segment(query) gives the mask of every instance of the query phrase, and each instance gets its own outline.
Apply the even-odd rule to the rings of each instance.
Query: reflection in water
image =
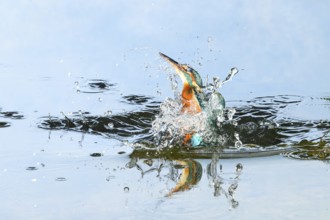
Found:
[[[330,161],[330,149],[329,142],[324,141],[321,137],[319,141],[313,141],[303,140],[294,146],[296,146],[296,147],[294,151],[285,152],[284,154],[285,156],[297,159],[305,159],[312,160],[316,159],[317,160]],[[327,135],[329,134],[329,130],[326,134]]]
[[[243,167],[244,166],[240,163],[237,164],[236,167],[235,177],[231,177],[230,179],[225,179],[222,175],[222,166],[221,164],[219,165],[220,171],[219,173],[217,169],[219,158],[219,156],[215,154],[212,159],[212,160],[207,166],[207,170],[208,178],[210,182],[210,185],[213,185],[214,189],[214,196],[221,196],[222,193],[228,200],[233,208],[237,208],[239,204],[239,202],[234,199],[234,194],[236,190],[238,187],[239,175],[240,177]],[[228,185],[230,186],[226,189],[225,190],[225,185],[229,184]]]
[[[176,160],[174,165],[173,165],[172,169],[182,169],[182,170],[176,185],[166,196],[170,196],[177,192],[182,191],[190,190],[193,186],[198,184],[198,183],[201,179],[203,170],[201,164],[198,162],[194,160],[188,159],[184,160]],[[174,171],[172,174],[175,173]]]
[[[167,197],[172,196],[180,192],[189,191],[198,185],[202,178],[203,172],[202,164],[196,160],[191,159],[177,160],[148,159],[140,160],[133,156],[130,161],[126,164],[126,168],[130,169],[134,168],[141,173],[141,178],[144,178],[146,174],[155,173],[157,175],[152,175],[160,180],[165,178],[165,182],[172,181],[175,185],[168,190],[170,191],[163,196]],[[225,172],[223,172],[221,163],[219,166],[219,156],[215,154],[212,159],[204,171],[207,173],[207,178],[209,181],[209,186],[214,189],[213,196],[218,197],[222,195],[228,200],[232,208],[236,208],[239,204],[237,200],[235,200],[234,195],[238,187],[239,179],[242,172],[243,166],[241,163],[237,163],[235,172],[229,175]],[[218,172],[218,165],[220,169]]]

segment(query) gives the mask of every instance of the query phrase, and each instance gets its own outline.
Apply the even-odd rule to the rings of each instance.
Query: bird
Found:
[[[208,115],[209,119],[209,124],[212,124],[216,118],[218,114],[222,112],[225,107],[225,101],[223,97],[220,93],[215,90],[211,93],[206,94],[203,90],[204,88],[202,79],[200,75],[197,71],[187,64],[181,64],[176,61],[163,53],[159,52],[159,55],[169,63],[175,70],[181,79],[183,83],[183,88],[181,94],[181,105],[182,103],[181,113],[187,113],[185,114],[195,115],[204,111],[206,111]],[[184,145],[190,141],[192,146],[199,146],[202,142],[202,138],[198,134],[194,133],[187,133],[184,138]]]
[[[183,83],[183,87],[181,95],[182,108],[181,111],[182,113],[195,114],[202,112],[203,108],[205,108],[205,95],[202,89],[203,86],[202,79],[198,72],[188,65],[186,64],[181,64],[176,61],[168,56],[160,52],[160,56],[165,59],[168,63],[172,65],[181,79]]]

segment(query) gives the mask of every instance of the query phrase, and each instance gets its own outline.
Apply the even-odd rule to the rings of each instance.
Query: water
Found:
[[[0,163],[1,219],[192,219],[199,215],[209,219],[328,219],[330,215],[329,141],[330,137],[329,98],[329,76],[327,68],[329,53],[328,3],[291,2],[283,1],[272,2],[210,1],[207,5],[191,2],[142,1],[137,4],[128,4],[118,1],[73,2],[59,1],[23,1],[0,2]],[[207,92],[220,91],[226,101],[226,108],[215,119],[216,128],[210,136],[206,147],[195,148],[181,143],[180,134],[174,135],[175,128],[164,130],[164,134],[173,133],[158,139],[155,135],[155,119],[177,125],[173,118],[180,120],[188,131],[197,129],[204,138],[206,127],[192,126],[205,121],[205,114],[194,117],[179,115],[180,105],[177,99],[183,86],[172,70],[157,53],[162,52],[182,63],[187,63],[202,75]]]
[[[251,156],[255,153],[278,153],[286,152],[286,156],[297,158],[297,155],[312,154],[311,158],[328,159],[328,149],[330,125],[329,120],[306,120],[289,117],[292,105],[296,106],[304,102],[309,97],[293,96],[276,96],[272,97],[261,97],[244,102],[242,101],[229,103],[233,106],[226,111],[226,116],[220,127],[212,135],[205,146],[196,152],[211,156],[214,152],[223,153],[225,158],[228,151],[228,157],[233,157],[233,154]],[[121,141],[130,140],[132,148],[139,149],[148,153],[153,150],[158,152],[160,148],[165,148],[164,151],[171,151],[173,147],[189,154],[196,150],[189,150],[189,144],[185,147],[182,141],[184,134],[194,131],[208,132],[207,118],[203,112],[199,115],[180,114],[180,103],[169,99],[162,103],[154,101],[152,97],[142,96],[123,96],[124,101],[137,103],[140,107],[138,110],[120,114],[93,115],[88,112],[73,112],[68,116],[59,117],[45,116],[39,118],[38,127],[49,130],[70,130],[87,134],[95,134]],[[327,100],[317,98],[315,102],[326,104]],[[166,111],[162,113],[168,115],[159,115],[160,111]],[[309,159],[304,156],[300,159]],[[156,139],[152,137],[158,135]]]
[[[97,112],[80,110],[60,113],[54,115],[41,112],[1,111],[1,121],[8,123],[8,127],[1,128],[3,145],[1,160],[1,177],[3,181],[0,186],[7,201],[2,205],[6,208],[0,212],[2,216],[20,218],[22,213],[29,218],[84,218],[89,217],[106,218],[111,214],[111,219],[170,218],[178,215],[184,219],[190,219],[192,215],[203,215],[209,218],[239,218],[247,215],[251,218],[262,218],[268,216],[270,210],[273,218],[288,216],[292,218],[318,217],[322,218],[328,214],[327,193],[329,182],[329,153],[328,149],[330,124],[325,114],[307,118],[306,112],[311,108],[328,110],[328,99],[321,98],[287,95],[259,97],[250,100],[228,101],[223,123],[228,123],[224,129],[228,142],[226,146],[211,146],[194,149],[178,146],[159,149],[159,145],[154,142],[152,125],[167,101],[171,104],[176,104],[174,100],[162,101],[147,95],[117,95],[119,105],[134,106],[133,110],[118,112],[104,109]],[[90,86],[94,79],[86,81],[85,91],[94,90],[95,99],[103,91],[103,87],[97,88]],[[78,92],[73,89],[72,94],[92,94]],[[194,116],[181,116],[188,120]],[[99,105],[107,105],[94,100]],[[276,212],[279,209],[288,211]]]

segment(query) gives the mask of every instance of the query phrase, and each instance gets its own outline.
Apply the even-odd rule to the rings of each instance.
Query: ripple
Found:
[[[297,149],[296,151],[288,152],[284,154],[283,155],[287,157],[295,159],[310,160],[317,160],[330,161],[330,150],[328,149],[320,148],[322,149],[313,149],[307,150]]]
[[[26,170],[30,171],[34,171],[38,170],[38,168],[33,166],[29,167],[27,167]]]
[[[159,103],[157,102],[153,102],[151,97],[147,97],[148,102],[144,102],[144,108],[134,111],[117,114],[93,115],[89,112],[74,112],[67,116],[68,115],[63,114],[64,117],[47,116],[41,117],[38,123],[38,127],[43,129],[62,130],[69,130],[100,135],[107,137],[120,138],[126,137],[145,138],[150,135],[150,125],[159,111],[158,109]]]
[[[76,82],[77,91],[78,91],[82,93],[103,93],[110,90],[114,89],[116,85],[115,83],[111,83],[106,80],[100,79],[90,79],[86,81],[82,84],[81,86],[79,82]]]
[[[292,158],[296,159],[313,160],[317,160],[330,161],[330,148],[329,141],[325,141],[322,139],[318,141],[313,141],[303,140],[296,144],[294,149],[291,151],[285,153],[282,155]]]
[[[128,95],[121,97],[125,100],[123,102],[130,104],[136,105],[140,105],[145,104],[151,101],[154,98],[150,97],[141,95]]]
[[[101,153],[91,153],[90,156],[93,157],[101,157],[104,155]]]
[[[1,122],[0,120],[0,128],[3,128],[11,126],[10,125],[10,123],[8,122]]]
[[[68,180],[64,177],[58,177],[54,180],[56,181],[61,182],[67,181]]]
[[[25,116],[21,114],[17,111],[8,111],[4,112],[0,112],[0,117],[8,118],[13,119],[23,119],[24,117]]]

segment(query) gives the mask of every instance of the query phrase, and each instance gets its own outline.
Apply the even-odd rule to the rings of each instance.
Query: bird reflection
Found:
[[[175,163],[178,164],[172,168],[181,169],[182,169],[179,179],[176,184],[175,187],[171,189],[167,196],[170,196],[177,192],[190,190],[193,186],[198,184],[198,183],[201,179],[203,171],[202,166],[199,162],[196,161],[191,159],[186,159],[188,160],[176,160]]]
[[[164,195],[166,197],[171,197],[180,192],[189,191],[199,184],[202,179],[203,171],[202,164],[196,160],[192,159],[173,160],[157,159],[152,159],[150,158],[141,160],[133,156],[130,161],[126,164],[126,168],[130,169],[135,168],[141,173],[141,178],[150,173],[157,173],[156,177],[160,180],[169,180],[175,182],[175,186],[170,188],[169,192]],[[207,178],[209,181],[208,185],[213,187],[213,196],[216,197],[224,196],[232,208],[238,208],[239,202],[234,197],[238,187],[241,174],[244,166],[240,163],[236,164],[235,172],[231,173],[223,172],[222,166],[219,162],[219,157],[215,154],[211,161],[207,164],[205,172],[207,173]]]

